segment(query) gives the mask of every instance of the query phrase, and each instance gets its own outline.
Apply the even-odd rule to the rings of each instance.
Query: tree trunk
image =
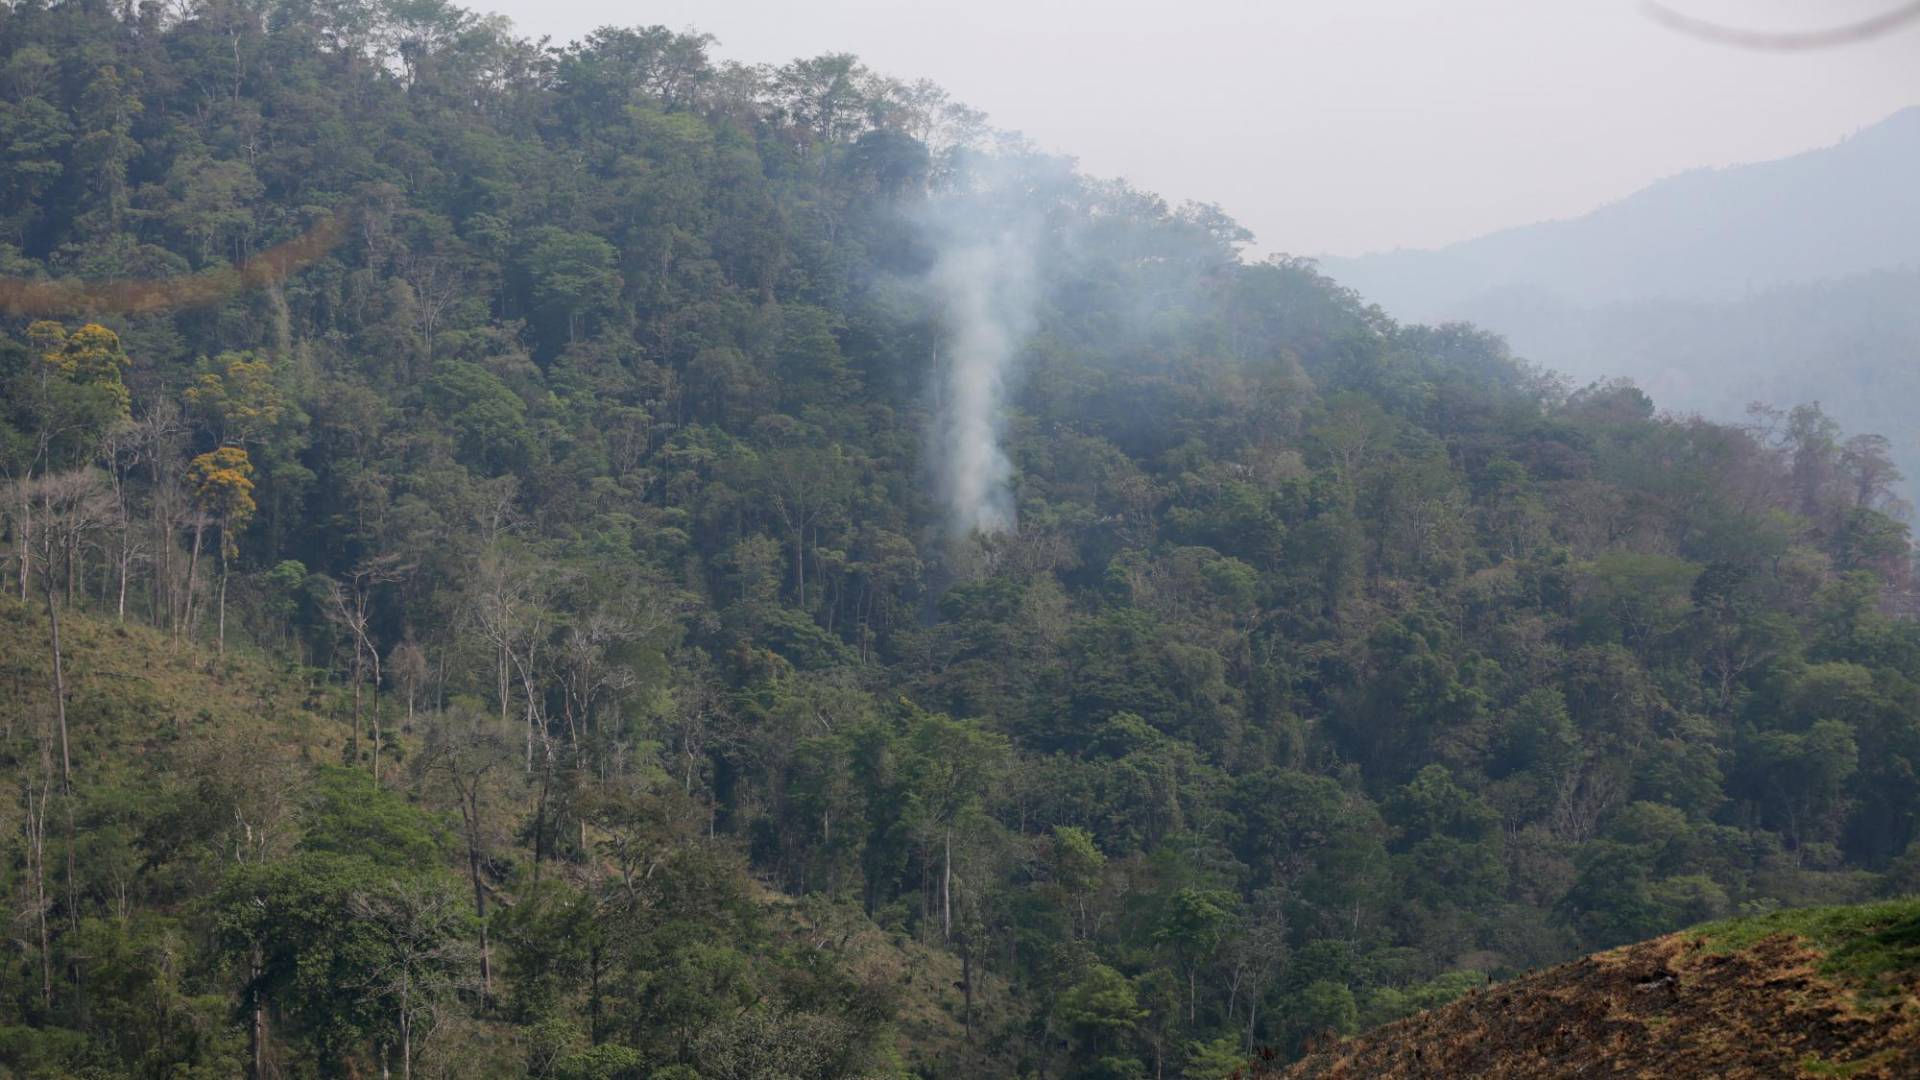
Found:
[[[362,676],[361,646],[356,638],[352,677],[354,693],[351,722],[350,753],[353,764],[357,766],[358,760],[358,747],[362,714],[363,681]]]
[[[176,626],[176,637],[180,637],[183,631],[190,640],[192,634],[192,624],[194,616],[194,601],[197,584],[197,566],[203,539],[204,526],[197,522],[194,527],[193,542],[185,590],[181,621]]]
[[[965,1036],[970,1043],[973,1037],[973,1003],[974,995],[971,933],[962,935],[960,942],[963,968],[962,985],[964,998],[963,1017]]]
[[[383,677],[379,652],[372,641],[367,640],[367,650],[372,669],[372,678],[370,682],[370,719],[374,743],[373,766],[374,780],[377,788],[379,780],[379,764],[383,743],[380,704],[380,688]]]
[[[217,655],[224,659],[225,600],[229,575],[229,568],[226,537],[223,531],[221,549],[221,574],[218,590],[217,606],[218,610],[217,625]]]
[[[380,764],[383,736],[379,704],[379,690],[381,675],[378,650],[368,641],[367,648],[372,663],[373,675],[371,683],[371,701],[370,720],[373,746],[372,763],[372,773],[374,784],[378,789],[380,778]]]
[[[547,815],[551,776],[551,767],[550,762],[542,771],[540,792],[537,802],[535,827],[532,880],[537,885],[541,879],[542,865],[546,852]]]
[[[508,719],[510,688],[506,647],[502,646],[498,651],[496,677],[500,711],[500,722],[504,726]],[[527,769],[530,773],[531,761],[531,742],[529,737]]]
[[[27,481],[31,474],[31,470],[18,482],[21,504],[18,534],[19,564],[19,598],[24,604],[29,598],[31,556],[30,544],[31,524],[31,498]]]
[[[945,830],[943,848],[942,899],[942,917],[943,939],[951,939],[951,888],[952,868],[951,845],[951,826]]]
[[[794,543],[795,559],[794,569],[796,577],[796,589],[798,600],[798,606],[802,611],[806,610],[806,588],[804,568],[804,529],[796,530]]]
[[[131,558],[130,538],[123,526],[122,543],[119,562],[118,591],[116,614],[117,621],[124,622]]]
[[[479,930],[479,960],[483,986],[482,1006],[486,1008],[491,998],[491,978],[488,930],[486,920],[485,892],[481,875],[481,855],[476,839],[478,824],[477,818],[478,812],[476,808],[468,811],[468,859],[477,922]]]
[[[410,983],[408,973],[403,970],[402,975],[403,988],[401,1009],[399,1018],[400,1022],[402,1073],[403,1080],[411,1080],[411,1026],[410,1003]]]
[[[60,744],[62,788],[63,794],[71,794],[69,744],[65,697],[64,668],[58,607],[51,574],[43,574],[45,596],[50,622],[54,695]]]
[[[1226,1007],[1225,1014],[1228,1023],[1232,1023],[1237,1010],[1237,1004],[1239,993],[1243,978],[1243,973],[1241,969],[1236,967],[1233,979],[1229,985],[1229,997]]]
[[[45,883],[46,814],[51,792],[51,778],[43,741],[41,794],[36,811],[31,779],[26,782],[27,834],[27,856],[34,887],[35,907],[41,966],[43,1009],[51,1009],[51,967],[50,936],[46,918],[48,906]]]
[[[250,953],[250,998],[249,1051],[250,1065],[249,1080],[266,1080],[265,1053],[267,1038],[265,1001],[257,984],[262,976],[263,958],[261,946],[255,942]]]
[[[602,1011],[601,974],[602,962],[600,945],[590,946],[589,969],[590,976],[588,1009],[589,1015],[589,1043],[597,1047],[601,1042],[601,1017]]]
[[[158,628],[164,616],[170,626],[178,618],[174,609],[174,557],[177,553],[172,520],[164,508],[168,495],[162,491],[158,464],[156,458],[152,477],[154,496],[151,502],[151,523],[156,545],[156,562],[150,582],[151,621]]]

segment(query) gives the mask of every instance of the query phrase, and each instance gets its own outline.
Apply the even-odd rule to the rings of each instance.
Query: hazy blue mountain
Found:
[[[1506,335],[1517,354],[1583,382],[1617,376],[1632,378],[1665,409],[1737,421],[1752,401],[1781,407],[1817,400],[1848,428],[1888,435],[1910,482],[1920,477],[1920,427],[1911,420],[1912,403],[1920,398],[1920,107],[1911,107],[1831,147],[1761,164],[1692,171],[1661,182],[1580,218],[1515,228],[1432,251],[1403,251],[1321,262],[1331,275],[1406,322],[1470,321]]]
[[[1402,319],[1425,321],[1453,318],[1490,293],[1523,292],[1584,305],[1643,299],[1732,300],[1795,283],[1920,264],[1920,109],[1917,105],[1833,146],[1766,163],[1686,172],[1579,218],[1518,227],[1432,251],[1402,251],[1321,261],[1331,275]]]
[[[1584,382],[1605,377],[1627,377],[1646,390],[1663,409],[1739,421],[1754,401],[1779,407],[1817,401],[1849,430],[1885,434],[1907,481],[1908,500],[1920,494],[1920,428],[1914,408],[1920,400],[1920,268],[1868,272],[1843,278],[1778,286],[1735,301],[1694,301],[1665,298],[1582,305],[1516,292],[1488,294],[1462,306],[1457,316],[1502,332],[1515,352]]]

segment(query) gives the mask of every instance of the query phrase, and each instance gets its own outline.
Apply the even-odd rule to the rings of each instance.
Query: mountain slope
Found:
[[[1911,265],[1920,257],[1920,106],[1908,108],[1836,145],[1769,162],[1683,173],[1579,218],[1514,228],[1431,251],[1402,251],[1321,261],[1328,273],[1405,320],[1430,321],[1464,317],[1464,307],[1504,293],[1592,305],[1640,299],[1728,300],[1783,285]]]
[[[1579,1075],[1754,1078],[1790,1076],[1888,1078],[1920,1075],[1920,902],[1912,899],[1859,907],[1810,909],[1715,924],[1602,953],[1519,979],[1393,1024],[1364,1037],[1325,1047],[1277,1075],[1294,1078],[1463,1076],[1519,1078]]]
[[[1752,402],[1783,409],[1816,400],[1848,429],[1885,435],[1898,468],[1909,478],[1920,476],[1920,443],[1905,409],[1920,362],[1920,325],[1915,316],[1920,274],[1920,107],[1909,108],[1832,147],[1772,162],[1684,173],[1578,219],[1515,228],[1434,251],[1405,251],[1322,262],[1331,275],[1402,319],[1427,322],[1466,321],[1502,334],[1518,355],[1581,383],[1623,377],[1635,382],[1666,410],[1740,424]],[[1910,483],[1902,492],[1910,502],[1920,490]]]
[[[23,1076],[730,1078],[1224,1076],[1249,1044],[1295,1048],[1310,1030],[1373,1027],[1493,980],[1744,910],[1856,902],[1920,887],[1920,642],[1907,529],[1887,514],[1885,461],[1812,414],[1771,435],[1663,417],[1643,394],[1613,386],[1565,394],[1479,330],[1395,324],[1302,261],[1241,262],[1232,222],[953,133],[969,113],[834,54],[763,70],[715,62],[699,34],[609,29],[566,47],[525,41],[457,8],[368,1],[120,9],[74,0],[0,8],[0,271],[34,279],[10,295],[100,302],[0,319],[1,582],[32,601],[1,606],[0,823],[0,892],[22,919],[0,970],[0,1073]],[[987,537],[955,531],[940,434],[985,428],[987,475],[1018,526]],[[71,783],[57,761],[49,606],[70,633]],[[282,731],[219,658],[286,683],[307,719]],[[146,273],[200,308],[114,310]],[[131,672],[170,688],[166,707],[146,707]]]
[[[94,952],[62,958],[96,975],[134,973],[126,982],[95,987],[93,1007],[115,1037],[85,1038],[32,1015],[0,1013],[0,1077],[66,1077],[88,1064],[106,1074],[119,1057],[186,1055],[208,1063],[207,1075],[237,1075],[245,1046],[227,999],[195,992],[232,957],[211,946],[209,971],[147,965],[147,952],[186,942],[214,944],[231,925],[201,899],[217,893],[221,878],[251,865],[332,856],[368,860],[364,847],[399,848],[402,859],[443,852],[458,822],[446,809],[360,782],[365,776],[330,764],[351,753],[350,703],[309,669],[278,666],[251,652],[223,657],[140,625],[67,611],[61,625],[77,803],[72,820],[82,872],[105,867],[120,873],[119,917],[83,921],[77,932]],[[886,1021],[875,1054],[903,1069],[1005,1072],[1000,1049],[972,1046],[963,1026],[1017,1024],[1026,1018],[1002,979],[976,972],[971,1003],[964,999],[961,960],[941,950],[880,929],[853,906],[815,898],[799,901],[742,879],[740,897],[767,934],[753,963],[793,985],[810,978],[851,1001],[848,1009]],[[71,885],[59,870],[68,824],[49,791],[59,789],[57,735],[47,703],[51,662],[44,611],[0,593],[0,775],[30,797],[0,821],[16,832],[49,809],[45,889],[58,893]],[[595,1072],[593,1055],[549,1031],[530,1041],[496,1016],[447,1018],[443,1044],[413,1066],[430,1075],[517,1076],[522,1054],[545,1058],[556,1076],[629,1076],[631,1072]],[[6,880],[15,888],[33,888],[37,862],[27,857]],[[36,909],[19,912],[16,940],[29,944],[38,934]],[[8,973],[38,977],[37,957],[12,956]],[[538,927],[551,896],[521,892]],[[422,750],[421,740],[403,739],[387,749],[392,759]],[[164,1010],[124,1001],[129,992],[168,999]],[[434,869],[377,863],[373,877]],[[343,987],[333,1007],[346,1011],[359,987]],[[48,906],[49,934],[59,936],[61,909]],[[701,873],[725,878],[724,860]],[[292,1021],[274,1009],[269,1028]]]

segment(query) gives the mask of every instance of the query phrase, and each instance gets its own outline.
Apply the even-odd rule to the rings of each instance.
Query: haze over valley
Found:
[[[1417,253],[1323,261],[1284,252],[1442,240],[1601,203],[1674,168],[1803,150],[1909,89],[1920,7],[1788,45],[1613,6],[1470,3],[1098,5],[707,4],[731,46],[661,11],[533,10],[524,27],[434,0],[0,2],[0,1039],[7,1080],[842,1080],[1666,1075],[1911,1077],[1920,1067],[1920,622],[1910,503],[1918,114],[1906,111],[1822,151],[1681,175],[1579,217]],[[992,106],[899,62],[928,52]]]
[[[1920,105],[1901,111],[1835,145],[1770,162],[1684,173],[1576,219],[1519,227],[1438,249],[1319,260],[1329,274],[1404,321],[1468,321],[1504,335],[1517,354],[1568,376],[1577,384],[1617,377],[1632,379],[1662,408],[1738,424],[1753,402],[1783,410],[1814,401],[1849,429],[1887,436],[1904,473],[1920,477],[1920,426],[1911,407],[1920,395]]]

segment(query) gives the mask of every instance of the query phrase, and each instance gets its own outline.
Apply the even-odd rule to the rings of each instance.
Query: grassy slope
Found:
[[[211,649],[178,642],[134,621],[123,623],[69,612],[62,617],[70,735],[76,784],[98,789],[148,768],[147,760],[169,744],[215,736],[263,738],[280,753],[317,755],[328,747],[337,761],[345,726],[320,716],[323,700],[312,686],[257,658],[234,653],[220,659]],[[0,725],[8,741],[27,737],[51,715],[50,666],[45,608],[0,596]]]
[[[1517,980],[1328,1047],[1276,1075],[1293,1078],[1473,1076],[1514,1078],[1583,1075],[1626,1077],[1822,1077],[1895,1078],[1920,1076],[1920,898],[1853,907],[1805,909],[1716,923],[1596,955]]]
[[[222,659],[209,646],[180,643],[135,621],[123,623],[71,611],[62,617],[74,778],[82,793],[113,793],[133,816],[152,793],[193,783],[199,764],[218,754],[263,764],[262,757],[277,757],[298,776],[310,765],[341,763],[349,735],[336,690],[238,648]],[[834,950],[863,981],[897,987],[897,1056],[904,1067],[943,1067],[969,1073],[1005,1071],[1008,1035],[1025,1017],[1003,981],[977,972],[973,1039],[965,1036],[961,965],[951,953],[881,929],[854,907],[788,898],[767,890],[762,896],[782,936],[792,943]],[[20,769],[39,769],[38,733],[52,733],[51,674],[45,608],[0,594],[0,786],[18,791]],[[464,1023],[457,1040],[511,1045],[517,1034],[510,1027]],[[0,823],[16,823],[0,811]]]

